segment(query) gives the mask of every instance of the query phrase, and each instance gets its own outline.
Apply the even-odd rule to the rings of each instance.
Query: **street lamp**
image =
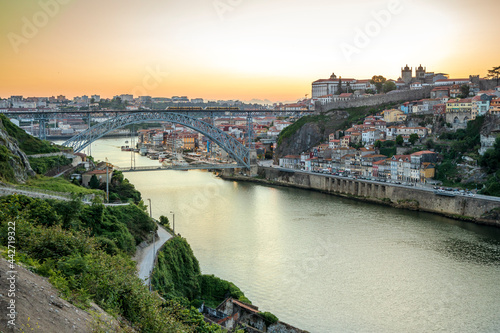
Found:
[[[150,214],[150,218],[152,218],[152,212],[151,203],[151,199],[148,198],[147,200],[149,201]]]
[[[155,241],[155,237],[156,231],[154,228],[151,232],[153,233],[153,249],[154,259],[156,256]],[[152,268],[150,272],[149,283],[149,290],[151,293],[152,289],[152,274],[153,270]],[[152,218],[151,199],[148,198],[150,211],[150,218]],[[154,267],[154,262],[153,264],[153,269]],[[156,222],[155,225],[156,227]]]
[[[175,213],[172,211],[169,212],[173,215],[173,231],[175,237]]]

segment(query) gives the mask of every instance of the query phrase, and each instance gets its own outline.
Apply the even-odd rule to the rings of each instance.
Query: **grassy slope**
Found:
[[[114,242],[119,238],[117,233],[135,233],[132,229],[127,232],[126,222],[117,220],[124,214],[130,214],[126,207],[106,208],[100,204],[85,206],[78,202],[64,202],[53,200],[34,199],[23,196],[10,196],[0,198],[0,253],[5,256],[8,242],[7,231],[10,221],[16,220],[16,262],[22,262],[32,271],[43,276],[49,277],[49,281],[62,292],[63,297],[86,309],[89,300],[93,300],[109,313],[126,318],[139,332],[220,332],[220,328],[209,326],[203,322],[203,317],[193,308],[170,301],[164,304],[155,293],[150,293],[147,287],[137,276],[135,264],[131,259],[126,247],[122,248],[120,242]],[[149,218],[145,212],[137,208],[131,218],[140,220]],[[145,232],[149,234],[150,228],[145,227]],[[126,228],[116,228],[120,225]],[[149,226],[155,225],[150,221]]]
[[[32,178],[27,181],[26,186],[52,191],[58,192],[62,192],[78,194],[93,194],[102,195],[103,192],[99,190],[94,190],[88,189],[84,187],[73,184],[65,179],[60,177],[56,178],[47,177],[38,175],[38,177]]]
[[[16,139],[18,143],[20,148],[28,155],[57,152],[62,151],[60,147],[53,145],[47,141],[43,141],[28,134],[23,130],[14,124],[4,115],[0,113],[0,118],[6,131],[12,138]]]

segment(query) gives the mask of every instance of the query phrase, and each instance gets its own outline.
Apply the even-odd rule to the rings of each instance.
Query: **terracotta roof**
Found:
[[[241,302],[236,300],[232,299],[232,302],[240,307],[255,313],[259,313],[259,312],[258,308],[252,306]]]
[[[91,174],[89,175],[98,174],[106,174],[106,170],[95,170],[87,172],[84,174]]]
[[[428,151],[422,151],[411,154],[413,156],[420,156],[426,154],[437,154],[437,153],[430,151],[426,150]]]

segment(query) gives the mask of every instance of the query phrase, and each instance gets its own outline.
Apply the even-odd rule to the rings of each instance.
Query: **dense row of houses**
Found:
[[[211,144],[209,139],[200,133],[181,125],[175,124],[170,125],[166,124],[161,128],[150,129],[138,131],[138,137],[139,143],[148,145],[154,147],[161,147],[170,151],[185,150],[197,150],[210,151],[210,149],[215,149],[222,154],[226,153]],[[284,129],[292,124],[291,122],[277,119],[276,117],[268,116],[254,118],[252,124],[252,138],[263,139],[274,143],[280,132]],[[243,144],[247,144],[248,136],[248,127],[246,118],[236,117],[216,117],[211,120],[205,120],[212,122],[214,126]],[[260,141],[253,144],[257,150],[258,155],[265,154],[267,149]]]
[[[448,123],[450,123],[455,128],[463,128],[469,120],[473,120],[477,117],[489,114],[497,116],[500,115],[500,85],[494,89],[483,91],[471,88],[468,98],[461,98],[462,92],[460,85],[455,84],[450,86],[443,85],[435,88],[431,91],[431,98],[406,102],[400,105],[399,112],[395,108],[391,114],[391,121],[395,121],[398,116],[400,121],[406,120],[406,115],[411,114],[424,114],[443,115]]]
[[[383,179],[413,183],[425,183],[431,180],[435,175],[435,169],[438,157],[437,153],[430,151],[422,151],[407,155],[395,155],[390,158],[384,155],[379,154],[376,149],[363,148],[359,149],[349,148],[339,148],[328,153],[315,156],[315,153],[304,153],[300,155],[289,155],[284,157],[279,160],[279,166],[284,168],[298,170],[329,173],[346,174],[358,177],[372,177]]]

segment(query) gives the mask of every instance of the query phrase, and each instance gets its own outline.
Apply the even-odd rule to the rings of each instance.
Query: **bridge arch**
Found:
[[[234,138],[212,125],[196,118],[183,114],[168,112],[141,112],[121,115],[96,125],[64,142],[63,146],[71,147],[76,152],[80,152],[92,143],[110,132],[128,125],[149,122],[169,122],[183,125],[192,129],[206,136],[221,147],[225,151],[239,164],[248,168],[250,167],[249,153],[249,149]]]

